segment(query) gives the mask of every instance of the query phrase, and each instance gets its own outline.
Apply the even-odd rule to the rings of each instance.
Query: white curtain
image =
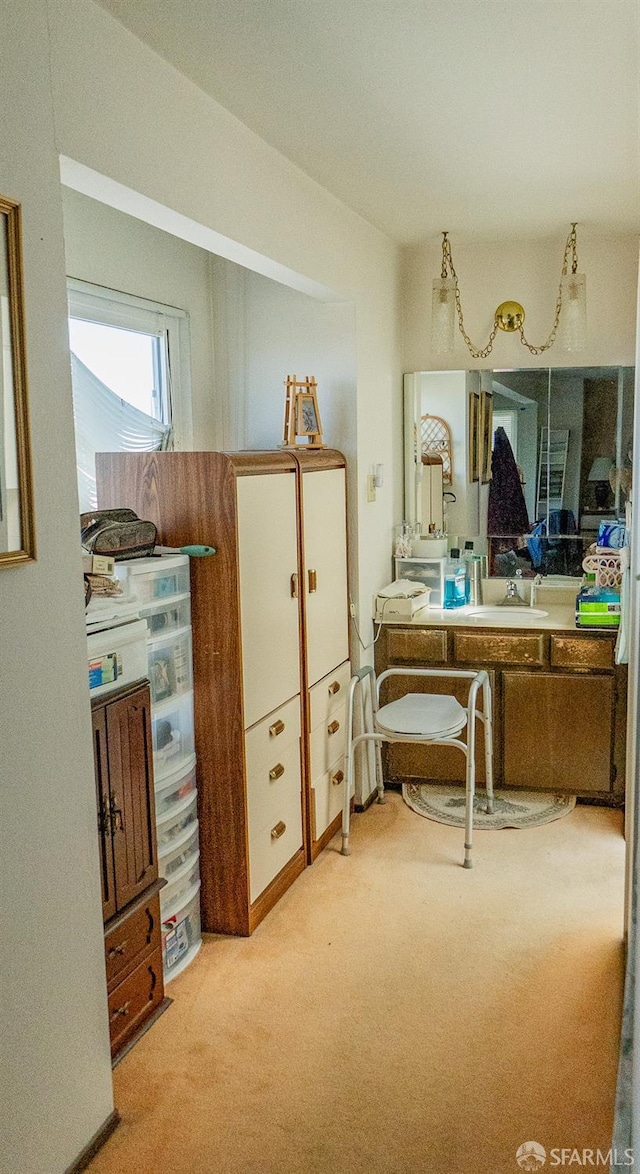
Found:
[[[171,447],[171,428],[129,404],[118,396],[95,376],[72,351],[71,356],[74,417],[75,423],[76,451],[80,512],[94,510],[97,506],[95,462],[95,452],[129,452],[163,450]]]

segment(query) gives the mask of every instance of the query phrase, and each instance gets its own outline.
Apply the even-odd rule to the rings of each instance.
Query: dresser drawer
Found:
[[[295,797],[299,808],[302,787],[301,746],[299,742],[299,715],[298,702],[296,698],[296,721],[282,722],[285,727],[281,734],[269,735],[269,728],[273,726],[272,716],[247,733],[245,740],[245,753],[247,757],[247,801],[249,812],[249,839],[264,828],[264,824],[275,825],[281,817],[282,804]]]
[[[130,975],[117,985],[108,998],[108,1003],[111,1052],[113,1056],[129,1040],[162,1002],[164,997],[162,962],[162,950],[160,945],[149,957],[136,967]]]
[[[333,711],[326,720],[312,729],[310,736],[310,751],[311,777],[312,781],[326,773],[337,759],[344,755],[345,739],[345,724],[346,702],[344,700],[340,707]]]
[[[301,796],[299,788],[297,793],[284,795],[280,804],[268,822],[257,828],[250,830],[249,849],[250,879],[250,899],[253,903],[302,846],[302,821]]]
[[[461,631],[454,633],[454,658],[457,664],[482,665],[496,663],[511,665],[531,665],[544,666],[548,636],[542,633],[481,633]]]
[[[551,640],[551,665],[555,667],[562,667],[578,669],[614,669],[614,641],[609,639],[570,637],[552,635]]]
[[[311,788],[312,810],[312,832],[314,841],[318,839],[342,810],[343,804],[345,783],[344,772],[344,756],[333,764],[332,768],[323,775],[315,780]]]
[[[435,664],[444,664],[447,660],[447,634],[446,630],[430,629],[413,630],[389,628],[387,634],[388,659],[390,663],[408,663],[428,665]]]
[[[351,675],[350,661],[346,661],[314,685],[309,691],[310,707],[310,728],[313,729],[328,719],[330,715],[346,701],[346,696]]]
[[[159,947],[161,942],[159,897],[157,893],[153,898],[137,909],[124,921],[105,936],[105,955],[108,990],[110,991],[119,983],[141,962],[145,955]]]
[[[266,766],[270,768],[277,759],[284,747],[299,740],[301,728],[300,699],[299,693],[284,705],[247,730],[245,734],[245,747],[247,771],[252,774]]]

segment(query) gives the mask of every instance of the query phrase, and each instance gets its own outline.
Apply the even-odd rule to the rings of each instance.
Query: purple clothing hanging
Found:
[[[519,536],[527,534],[529,530],[529,521],[527,509],[518,469],[510,443],[504,428],[500,426],[495,433],[491,465],[492,477],[489,488],[487,530],[487,534],[493,536]]]

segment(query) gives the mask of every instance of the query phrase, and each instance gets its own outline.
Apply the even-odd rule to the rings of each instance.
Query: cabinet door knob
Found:
[[[328,687],[328,691],[329,695],[334,695],[341,690],[341,684],[337,681],[333,681]]]
[[[277,721],[272,724],[269,728],[269,734],[274,737],[280,735],[285,729],[285,723],[278,719]]]
[[[285,772],[285,768],[283,764],[279,763],[269,770],[269,777],[271,781],[275,780],[281,777]]]
[[[114,1010],[111,1015],[112,1022],[120,1016],[126,1016],[129,1011],[130,1002],[129,1000],[120,1007]]]
[[[110,948],[108,954],[109,958],[112,959],[119,956],[123,956],[126,952],[128,944],[128,942],[124,940],[120,945]]]
[[[344,773],[342,770],[338,770],[331,776],[331,780],[332,784],[336,786],[340,786],[344,779]]]
[[[292,573],[290,579],[290,590],[292,599],[298,597],[298,573]]]
[[[309,593],[315,593],[317,590],[317,571],[314,569],[308,569],[308,589]]]
[[[271,838],[275,840],[280,838],[286,830],[286,825],[283,821],[279,821],[271,830]]]
[[[328,725],[327,730],[328,734],[332,735],[339,731],[340,727],[340,723],[336,720],[334,720]]]

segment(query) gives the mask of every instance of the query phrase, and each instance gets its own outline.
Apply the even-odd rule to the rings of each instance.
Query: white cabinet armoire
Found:
[[[339,827],[344,785],[344,708],[349,678],[345,476],[345,459],[335,451],[278,450],[273,452],[104,454],[98,457],[98,491],[100,508],[129,507],[158,526],[159,542],[172,547],[203,543],[217,548],[215,557],[191,559],[193,650],[200,843],[202,926],[204,931],[249,935],[306,865],[311,863]]]

